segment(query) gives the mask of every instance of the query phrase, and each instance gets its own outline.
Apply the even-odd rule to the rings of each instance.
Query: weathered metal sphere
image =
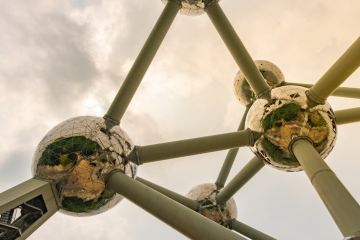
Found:
[[[185,196],[200,203],[200,208],[199,213],[212,220],[220,224],[225,225],[229,222],[229,220],[237,218],[237,209],[236,204],[233,198],[227,201],[226,204],[221,206],[216,204],[215,198],[218,191],[215,184],[209,183],[205,183],[207,184],[202,184],[195,187],[191,189],[189,193]]]
[[[180,13],[187,15],[199,15],[205,12],[205,8],[210,4],[213,2],[217,2],[220,0],[178,0],[181,5]],[[176,1],[174,0],[161,0],[165,3],[166,3],[169,1]]]
[[[329,104],[319,105],[313,107],[309,107],[305,92],[306,88],[295,86],[282,86],[271,90],[271,98],[267,100],[265,99],[257,99],[251,107],[247,115],[246,122],[246,126],[254,131],[262,133],[262,135],[255,143],[252,150],[256,155],[275,168],[287,171],[300,171],[302,168],[297,160],[289,150],[289,145],[294,138],[299,137],[305,137],[312,141],[313,145],[323,158],[327,156],[334,146],[337,132],[334,114]]]
[[[284,76],[280,69],[273,63],[268,61],[262,60],[256,60],[254,62],[264,78],[271,88],[279,87],[283,81],[284,83]],[[234,91],[236,96],[241,103],[246,106],[254,102],[256,98],[255,94],[251,88],[244,75],[241,71],[238,71],[234,81]]]
[[[33,160],[33,173],[35,177],[46,180],[52,180],[55,184],[58,193],[60,204],[60,208],[64,213],[78,216],[93,215],[107,210],[112,207],[123,198],[113,191],[105,188],[104,177],[111,171],[115,169],[119,169],[129,176],[135,178],[137,167],[135,164],[125,162],[124,159],[133,148],[133,144],[125,132],[118,126],[107,129],[103,118],[86,116],[73,118],[65,121],[56,126],[42,139],[37,148]]]

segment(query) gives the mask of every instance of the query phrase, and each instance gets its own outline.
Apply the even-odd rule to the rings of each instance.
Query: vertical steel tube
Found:
[[[217,179],[215,183],[218,189],[223,188],[225,183],[227,179],[235,159],[239,150],[239,148],[233,148],[235,149],[230,149],[227,154],[224,162],[220,171]],[[244,130],[247,113],[250,107],[251,106],[247,106],[244,113],[239,126],[237,130],[238,131]]]
[[[191,239],[204,240],[202,239],[213,240],[225,239],[230,240],[244,240],[244,238],[194,211],[169,198],[145,185],[127,176],[120,172],[114,172],[109,175],[107,183],[107,187],[114,190],[134,203],[169,225]]]
[[[145,74],[161,43],[169,29],[180,7],[177,1],[170,0],[167,3],[163,11],[149,36],[129,72],[116,96],[107,112],[104,117],[114,123],[119,123],[129,104],[139,85]]]
[[[360,121],[360,107],[357,108],[347,109],[335,111],[336,122],[338,125],[343,124],[356,122]]]
[[[253,240],[274,240],[276,239],[264,233],[260,232],[260,231],[245,224],[234,219],[230,222],[229,227],[235,231]]]
[[[206,8],[206,12],[229,50],[236,62],[239,67],[244,74],[251,87],[257,96],[266,96],[270,90],[269,86],[257,68],[253,60],[238,36],[235,31],[231,24],[222,10],[218,3],[215,1]]]
[[[128,157],[129,160],[140,164],[168,159],[173,158],[182,157],[191,155],[204,153],[228,149],[243,146],[248,146],[253,144],[255,136],[253,132],[249,130],[250,129],[232,133],[228,133],[216,135],[197,138],[183,140],[171,142],[156,144],[145,146],[137,146]]]
[[[320,155],[308,140],[304,139],[297,139],[292,145],[292,151],[311,181],[314,187],[325,204],[340,230],[344,236],[349,236],[360,230],[360,206],[340,181],[334,173],[323,160]]]
[[[348,78],[360,65],[360,38],[358,38],[346,51],[330,68],[321,78],[321,79],[309,89],[308,96],[311,101],[316,104],[324,104],[326,100],[336,88]]]
[[[198,210],[200,205],[198,202],[181,195],[165,188],[146,180],[139,177],[137,177],[136,180],[153,189],[170,198],[177,202],[178,202],[187,207],[191,209],[196,211]]]
[[[234,194],[250,180],[256,173],[262,169],[264,165],[263,161],[256,157],[253,157],[245,166],[228,184],[220,191],[216,197],[216,200],[218,204],[223,204],[227,202]]]

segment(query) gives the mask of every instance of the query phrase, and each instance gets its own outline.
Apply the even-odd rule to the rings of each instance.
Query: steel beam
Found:
[[[171,0],[167,2],[167,3],[163,11],[135,61],[116,96],[107,112],[104,117],[104,118],[108,120],[114,124],[119,124],[119,123],[129,104],[138,87],[155,55],[171,25],[180,7],[178,1]]]
[[[230,149],[227,154],[224,162],[220,171],[217,179],[215,183],[218,189],[223,188],[225,183],[227,179],[235,159],[239,150],[239,148],[233,148],[235,149]],[[250,106],[247,106],[244,113],[239,126],[237,130],[238,131],[244,130],[246,117]]]
[[[196,211],[199,209],[200,205],[198,202],[181,195],[177,193],[160,186],[144,179],[137,177],[136,180],[153,189],[168,197],[177,202],[191,209]]]
[[[335,116],[337,125],[356,122],[360,121],[360,107],[356,108],[354,108],[341,110],[335,111]]]
[[[127,158],[129,160],[139,164],[147,163],[167,159],[181,157],[198,154],[222,150],[243,146],[249,146],[253,145],[255,138],[258,138],[257,133],[252,132],[252,131],[248,129],[243,131],[235,132],[203,137],[183,140],[170,142],[151,145],[145,146],[136,146]]]
[[[229,225],[230,229],[231,229],[253,240],[274,240],[276,239],[260,231],[234,219],[234,220],[231,221]]]
[[[331,96],[341,97],[352,98],[360,99],[360,90],[359,88],[343,87],[337,87],[334,92],[331,93]],[[291,85],[300,86],[308,88],[310,88],[314,85],[312,84],[297,83],[291,82],[285,82],[284,85]]]
[[[307,93],[309,99],[314,105],[320,104],[324,104],[326,100],[331,94],[337,88],[360,66],[360,38],[358,38],[346,51],[315,84],[311,87]]]
[[[114,172],[109,175],[107,182],[107,187],[115,191],[164,222],[191,239],[200,240],[206,239],[211,240],[225,239],[230,240],[244,240],[244,238],[228,229],[218,224],[196,212],[141,183],[127,176],[120,172]]]
[[[216,29],[232,55],[237,64],[245,76],[249,84],[255,93],[259,97],[267,97],[271,89],[256,66],[253,60],[243,44],[229,21],[216,0],[215,2],[211,4],[205,9],[208,15]]]
[[[311,181],[311,182],[329,211],[340,230],[345,237],[355,234],[356,232],[360,231],[360,206],[340,181],[335,174],[323,160],[318,152],[308,140],[304,139],[298,139],[293,142],[291,148],[295,156],[301,165]]]
[[[256,157],[253,157],[237,175],[217,194],[216,198],[216,202],[221,205],[225,203],[241,188],[259,171],[263,168],[264,164],[263,161]]]
[[[46,208],[46,212],[41,215],[35,222],[31,222],[21,225],[21,233],[19,240],[25,239],[28,237],[52,216],[58,209],[57,197],[54,193],[53,188],[49,182],[36,179],[30,179],[4,192],[0,193],[0,214],[10,210],[18,207],[25,204],[35,198],[41,196]]]

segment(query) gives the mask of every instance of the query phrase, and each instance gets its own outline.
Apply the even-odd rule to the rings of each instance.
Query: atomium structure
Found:
[[[359,37],[314,85],[286,82],[281,70],[274,64],[268,61],[252,59],[223,12],[217,0],[167,0],[163,11],[110,107],[104,117],[83,116],[70,119],[59,124],[49,131],[39,144],[33,158],[33,178],[0,194],[0,240],[25,239],[58,210],[66,214],[78,216],[87,216],[101,213],[114,206],[125,197],[191,239],[215,240],[220,239],[276,239],[237,220],[237,210],[233,195],[253,176],[266,165],[288,172],[305,171],[345,239],[360,239],[360,206],[343,185],[324,160],[334,147],[337,133],[337,125],[360,121],[360,108],[333,111],[326,99],[331,95],[356,98],[360,98],[360,89],[338,87],[360,66],[360,41]],[[143,146],[135,145],[119,125],[124,114],[144,75],[179,10],[186,15],[207,14],[231,53],[240,70],[236,75],[234,83],[235,95],[247,109],[236,132]],[[215,183],[203,183],[195,187],[185,196],[181,195],[136,176],[137,169],[140,165],[167,159],[221,150],[230,149]],[[239,147],[249,146],[255,155],[235,177],[225,184]]]

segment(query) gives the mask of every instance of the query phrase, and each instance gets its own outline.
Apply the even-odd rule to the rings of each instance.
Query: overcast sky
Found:
[[[32,156],[38,142],[56,124],[68,118],[80,115],[91,115],[102,116],[106,111],[136,56],[163,8],[161,0],[60,0],[56,1],[38,0],[0,0],[0,122],[2,126],[0,144],[0,192],[30,178]],[[178,15],[130,105],[121,125],[137,145],[143,145],[233,131],[237,128],[244,109],[233,94],[233,80],[238,68],[206,15],[192,17]],[[358,0],[322,0],[306,1],[294,0],[252,1],[224,0],[220,3],[254,59],[270,60],[281,68],[287,81],[314,83],[359,35],[360,4]],[[266,166],[235,197],[238,209],[238,219],[279,239],[294,240],[315,239],[334,240],[343,238],[320,199],[303,172],[287,173]],[[186,239],[185,237],[128,201],[124,199],[117,207],[97,216],[78,218],[57,213],[32,235],[29,239],[123,239],[130,240],[153,239]],[[185,195],[195,185],[215,181],[227,151],[170,160],[141,166],[138,175]],[[326,160],[356,199],[360,201],[360,161],[358,152],[359,142],[356,137],[360,131],[360,123],[339,127],[336,147]],[[230,176],[234,176],[253,155],[248,148],[241,148]],[[329,98],[334,110],[360,106],[360,100],[336,98]],[[360,87],[360,74],[358,70],[345,82],[343,86]]]

